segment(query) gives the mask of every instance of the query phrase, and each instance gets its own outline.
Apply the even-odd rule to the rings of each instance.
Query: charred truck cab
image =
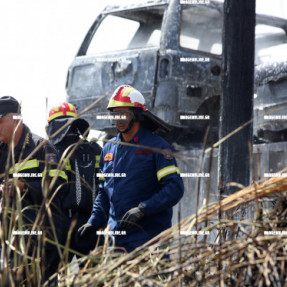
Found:
[[[69,101],[76,105],[80,111],[106,93],[111,94],[117,86],[124,84],[132,85],[142,92],[147,102],[147,107],[154,113],[175,128],[166,138],[186,147],[195,146],[202,141],[206,127],[210,125],[210,138],[214,143],[218,138],[219,112],[219,98],[222,93],[222,41],[223,19],[223,3],[216,1],[198,1],[202,4],[183,4],[178,0],[156,0],[130,6],[119,6],[107,7],[98,17],[88,32],[72,64],[69,69],[66,86]],[[256,53],[256,65],[262,62],[260,51],[272,46],[286,42],[286,21],[282,19],[257,14]],[[104,130],[111,135],[114,131],[110,122],[104,120],[96,121],[96,114],[105,110],[108,102],[108,96],[92,110],[84,115],[93,129]],[[259,33],[262,26],[275,29],[275,32]],[[186,120],[188,115],[198,115],[197,120]],[[203,114],[206,118],[200,119]]]
[[[204,133],[204,129],[211,120],[214,131],[213,135],[216,139],[218,134],[219,97],[221,93],[221,70],[222,4],[215,2],[208,5],[181,5],[179,1],[162,1],[158,0],[128,7],[108,7],[100,14],[90,29],[80,48],[78,53],[69,69],[66,87],[69,101],[75,104],[81,110],[106,93],[111,94],[116,87],[122,84],[130,84],[142,92],[147,102],[147,106],[151,111],[181,132],[174,132],[169,137],[174,139],[176,134],[181,134],[179,139],[176,135],[178,143],[194,143],[201,139]],[[84,116],[95,129],[104,130],[111,134],[114,130],[109,121],[95,121],[96,113],[104,111],[108,102],[108,98]],[[197,115],[209,115],[210,120],[205,120],[192,121],[181,119],[180,115]],[[192,137],[186,136],[191,133]]]
[[[185,0],[152,0],[129,6],[117,6],[107,7],[97,18],[88,32],[77,54],[69,68],[66,85],[67,99],[81,111],[103,95],[110,95],[97,104],[95,108],[83,115],[93,129],[105,131],[111,135],[116,131],[108,120],[97,120],[97,114],[106,110],[109,97],[119,85],[128,84],[141,91],[147,102],[148,109],[171,125],[173,129],[171,133],[163,135],[177,150],[181,150],[188,162],[178,161],[182,172],[199,172],[202,143],[207,126],[210,125],[209,144],[218,140],[220,100],[222,93],[222,65],[223,3],[218,1],[196,1],[200,4],[184,4]],[[265,69],[260,66],[266,61],[272,61],[272,54],[277,54],[275,47],[286,44],[287,20],[264,15],[256,15],[256,29],[255,50],[256,80],[255,116],[259,116],[258,111],[273,106],[273,99],[279,103],[287,95],[280,92],[279,82],[273,85],[264,75],[258,76]],[[259,149],[254,149],[255,153],[265,153],[266,171],[278,169],[270,161],[270,148],[264,143],[270,140],[267,134],[268,126],[259,117],[254,125],[254,133]],[[207,172],[212,165],[212,173],[209,179],[203,178],[200,185],[200,205],[206,196],[207,185],[212,187],[210,193],[217,195],[217,161],[218,151],[215,149],[211,166],[207,155],[203,167],[203,172]],[[181,201],[182,217],[195,211],[196,204],[195,200],[199,182],[198,178],[185,178],[186,200]],[[265,87],[278,91],[280,95],[270,96]],[[278,138],[281,131],[271,129]],[[287,146],[275,148],[287,151]],[[286,88],[286,80],[281,87]],[[268,69],[275,69],[271,64]],[[194,115],[196,120],[192,120]]]

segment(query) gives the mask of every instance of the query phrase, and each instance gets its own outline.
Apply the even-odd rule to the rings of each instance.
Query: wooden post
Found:
[[[220,131],[219,136],[221,138],[233,131],[241,125],[251,120],[253,114],[254,74],[254,57],[255,35],[255,0],[225,0],[224,7],[223,55],[224,63],[223,88],[223,94],[221,98],[221,112]],[[223,185],[224,194],[231,194],[239,189],[235,187],[225,187],[228,182],[236,182],[245,185],[249,185],[250,177],[250,164],[249,157],[248,142],[252,143],[253,133],[253,126],[250,124],[220,145],[219,152],[219,182],[221,181]]]

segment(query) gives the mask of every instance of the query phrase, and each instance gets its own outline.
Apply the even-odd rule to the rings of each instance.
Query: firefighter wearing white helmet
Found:
[[[88,136],[89,128],[89,123],[83,119],[80,118],[76,109],[71,103],[64,102],[51,108],[48,120],[47,133],[51,142],[54,144],[60,156],[64,156],[65,170],[68,177],[68,183],[66,186],[66,192],[61,201],[62,215],[63,225],[61,242],[64,246],[66,243],[68,232],[73,221],[76,221],[76,225],[71,235],[69,245],[71,250],[75,250],[81,253],[86,254],[94,247],[90,238],[81,244],[77,241],[76,234],[77,229],[89,219],[97,192],[99,181],[97,177],[101,148],[96,142],[89,142],[84,138]],[[73,254],[69,252],[69,259],[72,259]]]
[[[107,108],[116,117],[115,124],[119,132],[117,136],[113,141],[133,143],[135,147],[108,142],[103,149],[100,160],[100,169],[104,175],[122,174],[122,177],[107,176],[100,179],[99,193],[95,201],[91,217],[86,224],[78,230],[79,238],[83,238],[96,231],[109,225],[115,239],[116,246],[123,247],[129,252],[136,248],[171,226],[172,208],[182,197],[184,189],[175,158],[171,155],[171,147],[167,142],[150,131],[149,127],[153,130],[161,126],[162,121],[156,117],[156,121],[147,112],[143,95],[131,86],[124,85],[117,88],[111,98]],[[142,149],[137,145],[149,146],[164,150],[163,154],[154,152],[149,149]]]
[[[117,88],[113,94],[111,98],[107,107],[108,110],[112,112],[110,113],[115,116],[121,113],[115,110],[115,108],[120,108],[124,107],[129,109],[130,113],[135,115],[135,117],[132,117],[128,127],[126,131],[120,131],[125,134],[131,127],[135,121],[140,121],[142,126],[148,129],[153,132],[160,129],[166,132],[170,131],[170,128],[168,124],[159,118],[154,115],[146,108],[146,104],[145,100],[143,96],[139,91],[132,87],[127,85],[124,85]]]

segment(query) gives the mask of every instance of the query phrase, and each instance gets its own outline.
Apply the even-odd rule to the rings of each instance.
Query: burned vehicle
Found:
[[[166,136],[168,141],[177,143],[186,147],[201,142],[206,128],[210,124],[210,137],[214,143],[218,139],[219,113],[219,100],[222,93],[222,48],[223,6],[222,2],[211,1],[207,4],[181,4],[179,0],[156,0],[128,6],[119,6],[107,7],[97,18],[88,32],[81,46],[68,71],[66,86],[68,101],[76,105],[80,111],[106,93],[110,95],[116,87],[122,84],[129,84],[141,91],[147,101],[147,107],[158,116],[174,127],[173,131]],[[268,59],[268,54],[264,53],[270,47],[286,43],[286,20],[264,15],[257,15],[256,26],[256,45],[255,66]],[[108,102],[108,96],[92,110],[84,115],[94,129],[104,130],[111,135],[114,131],[110,122],[106,120],[96,120],[96,114],[105,110]]]
[[[109,136],[116,132],[109,120],[97,120],[97,114],[105,111],[111,94],[120,84],[129,84],[142,92],[147,102],[147,108],[174,128],[171,133],[160,134],[175,147],[186,160],[177,160],[182,173],[199,172],[207,173],[212,170],[209,178],[192,178],[183,178],[186,189],[184,198],[181,202],[181,216],[184,217],[196,211],[196,192],[200,188],[199,197],[200,206],[207,196],[206,192],[210,186],[211,201],[217,199],[218,150],[216,148],[211,157],[207,154],[201,166],[202,143],[207,125],[210,125],[209,144],[218,140],[220,99],[222,93],[222,69],[223,65],[222,46],[223,16],[223,3],[218,1],[197,1],[202,4],[183,4],[178,0],[150,0],[140,4],[107,7],[97,18],[89,30],[77,54],[69,68],[66,82],[67,100],[75,105],[81,111],[103,95],[109,95],[83,116],[93,129],[105,131]],[[255,73],[254,126],[254,134],[257,145],[254,145],[254,162],[260,161],[263,167],[257,177],[263,177],[265,172],[276,171],[287,164],[280,159],[285,158],[286,143],[269,143],[279,138],[286,127],[273,122],[277,127],[272,127],[265,121],[262,113],[275,103],[280,106],[285,100],[286,92],[280,93],[286,88],[285,73],[276,73],[276,67],[271,65],[263,67],[265,62],[274,62],[274,56],[282,57],[275,48],[286,44],[287,20],[265,15],[256,15],[255,62],[256,69]],[[269,98],[269,92],[272,88],[275,94]]]
[[[256,84],[256,90],[254,102],[254,133],[256,142],[261,143],[280,142],[287,141],[287,61],[275,62],[261,65],[256,68],[255,80]]]

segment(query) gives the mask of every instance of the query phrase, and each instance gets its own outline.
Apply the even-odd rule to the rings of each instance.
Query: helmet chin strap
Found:
[[[128,127],[123,131],[120,133],[126,133],[130,131],[133,125],[136,120],[135,121],[135,116],[129,123]],[[119,129],[118,131],[120,132]]]

